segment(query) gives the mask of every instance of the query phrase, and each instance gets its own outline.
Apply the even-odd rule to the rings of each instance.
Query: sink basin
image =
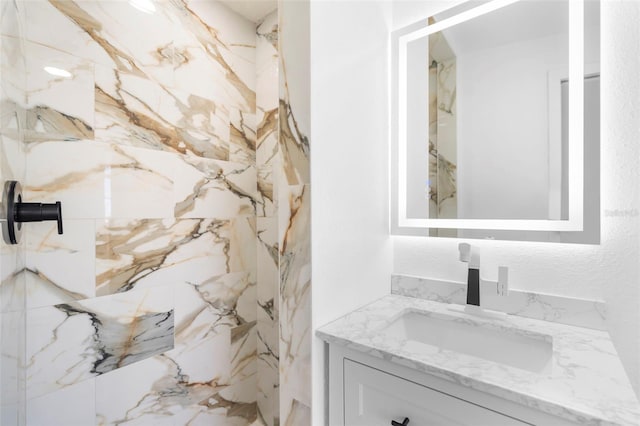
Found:
[[[438,348],[453,351],[532,372],[542,374],[551,373],[552,341],[550,336],[534,333],[522,333],[517,330],[498,328],[479,322],[468,321],[462,318],[441,314],[437,316],[427,315],[417,312],[406,312],[381,331],[389,337],[407,340],[406,348],[412,351],[419,351],[426,346],[431,349]]]

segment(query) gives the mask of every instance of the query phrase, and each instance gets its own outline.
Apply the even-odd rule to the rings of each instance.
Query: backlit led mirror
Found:
[[[491,1],[470,1],[395,31],[392,35],[392,232],[397,234],[599,243],[599,185],[600,35],[599,2],[587,0],[495,0]]]

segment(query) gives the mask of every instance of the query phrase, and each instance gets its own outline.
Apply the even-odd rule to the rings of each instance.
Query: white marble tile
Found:
[[[74,2],[53,2],[49,4],[41,1],[29,2],[27,16],[30,24],[27,35],[28,39],[93,61],[109,67],[131,72],[142,76],[146,75],[163,84],[173,85],[173,39],[176,29],[176,23],[169,2],[155,2],[157,11],[152,14],[145,13],[133,7],[125,1],[96,2],[92,1]],[[160,27],[163,31],[149,31]]]
[[[96,378],[95,407],[95,425],[112,425],[117,424],[173,426],[173,415],[181,409],[180,405],[161,405],[159,401],[160,395],[164,393],[167,399],[174,399],[179,401],[187,389],[177,389],[172,386],[176,377],[182,377],[178,367],[170,360],[163,356],[157,356],[142,361],[133,365],[127,366]]]
[[[256,134],[257,130],[256,115],[233,109],[230,115],[230,141],[229,160],[235,162],[243,164],[256,165]]]
[[[309,4],[299,2],[280,2],[278,10],[278,66],[279,84],[277,122],[278,156],[271,171],[277,202],[280,280],[278,301],[279,325],[279,424],[311,424],[311,264],[310,241],[310,144],[309,137],[310,113],[309,94],[310,86],[308,69],[309,65],[308,32],[309,24]],[[260,133],[258,140],[258,158],[265,139]],[[262,118],[270,115],[266,109]],[[268,176],[269,172],[267,168],[263,176]],[[266,153],[269,157],[268,144]]]
[[[309,222],[310,218],[310,189],[308,185],[282,187],[280,205],[289,207],[288,209],[280,208],[279,215],[280,263],[279,312],[279,355],[280,417],[283,422],[304,421],[304,413],[310,412],[311,400],[311,330],[311,267]]]
[[[256,31],[257,36],[256,53],[256,98],[257,108],[265,111],[277,109],[279,97],[278,90],[279,73],[278,38],[278,20],[277,11],[268,15],[258,27]]]
[[[247,272],[248,263],[245,259],[255,257],[246,249],[254,236],[248,219],[239,218],[233,221],[207,219],[123,220],[111,220],[98,226],[96,240],[96,276],[97,294],[102,295],[125,291],[135,288],[148,288],[183,283],[202,283],[211,278],[233,272]],[[255,282],[255,277],[250,277],[247,286]]]
[[[73,16],[64,6],[68,6],[70,10],[80,11],[77,5],[69,4],[65,5],[60,2],[54,3],[44,0],[23,2],[26,18],[29,24],[26,28],[25,36],[27,40],[59,50],[101,64],[109,66],[115,66],[113,59],[109,57],[107,51],[84,28],[89,29],[92,24],[99,28],[98,21],[84,14],[80,13],[75,15],[80,19],[84,16],[89,18],[86,26],[82,27],[78,25]]]
[[[24,144],[18,139],[2,133],[0,136],[0,173],[4,181],[9,180],[14,180],[23,181],[26,174],[26,157]]]
[[[208,28],[214,29],[217,36],[216,41],[226,47],[228,51],[221,49],[220,51],[229,65],[246,84],[250,90],[254,90],[256,53],[255,24],[231,10],[221,3],[197,0],[186,0],[186,7],[193,16],[197,16]],[[194,27],[184,26],[189,30]],[[199,35],[195,30],[194,34]]]
[[[17,245],[11,245],[5,244],[3,240],[0,244],[0,312],[6,312],[23,311],[26,307],[26,289],[24,269],[25,265],[25,260],[24,243]]]
[[[169,288],[157,288],[35,309],[28,310],[26,331],[29,338],[26,344],[27,374],[27,398],[31,399],[117,369],[171,349],[174,343],[173,293]]]
[[[100,424],[111,424],[119,421],[134,424],[213,424],[246,425],[255,420],[255,387],[248,386],[253,378],[252,369],[256,367],[252,359],[255,353],[252,322],[242,324],[242,304],[243,294],[256,290],[247,280],[247,274],[237,273],[214,277],[202,283],[186,283],[175,286],[175,307],[176,343],[174,349],[162,355],[145,360],[133,366],[123,368],[97,378],[97,410]],[[117,388],[125,390],[118,394]]]
[[[601,330],[606,330],[606,304],[602,301],[581,299],[513,290],[505,297],[497,296],[490,286],[482,286],[481,291],[481,304],[484,308],[508,313],[514,315]],[[392,294],[413,297],[445,303],[466,304],[466,284],[439,280],[402,275],[391,275]]]
[[[27,72],[27,123],[25,135],[25,141],[44,140],[65,140],[92,139],[94,132],[94,71],[92,62],[39,44],[26,42]],[[70,77],[53,75],[46,71],[44,67],[52,67],[69,72]]]
[[[183,218],[195,218],[204,217],[227,218],[255,214],[256,204],[256,170],[254,166],[189,157],[183,159],[185,164],[174,176],[175,188],[175,216]]]
[[[275,310],[275,301],[278,297],[279,276],[279,262],[278,225],[277,218],[263,218],[259,217],[257,220],[257,252],[258,286],[257,294],[258,304],[258,312],[262,311],[263,314],[272,321],[277,317]]]
[[[15,37],[20,37],[24,35],[24,21],[25,16],[23,4],[11,1],[5,1],[0,4],[0,35],[3,35]]]
[[[0,74],[2,78],[0,81],[0,129],[3,135],[9,135],[14,139],[19,140],[21,136],[17,133],[25,128],[26,120],[26,87],[27,83],[26,74],[25,52],[24,45],[19,38],[6,36],[0,36]],[[9,3],[2,3],[3,6]]]
[[[96,140],[124,145],[129,145],[223,160],[227,160],[229,156],[230,127],[229,112],[224,105],[191,93],[184,92],[155,82],[145,77],[104,67],[96,66]]]
[[[25,197],[46,202],[62,201],[67,219],[100,218],[200,218],[205,217],[230,218],[240,215],[250,215],[255,213],[256,175],[255,167],[194,157],[177,156],[166,152],[86,141],[72,142],[44,142],[31,145],[29,151],[30,172],[25,187]],[[54,156],[66,158],[64,162],[52,162],[48,160]]]
[[[278,71],[279,61],[277,47],[278,30],[277,25],[277,13],[272,13],[266,17],[262,24],[257,29],[256,64],[257,68],[256,83],[257,87],[256,94],[256,115],[257,127],[256,160],[258,179],[258,194],[257,215],[264,217],[275,216],[277,207],[277,174],[281,168],[278,140],[278,81]]]
[[[225,399],[246,404],[256,404],[257,392],[257,338],[256,321],[252,321],[238,326],[231,329],[231,333],[230,348],[231,354],[229,387],[222,391],[221,394]]]
[[[74,385],[31,399],[27,402],[26,421],[26,426],[42,426],[46,425],[55,426],[85,426],[95,424],[95,379],[90,379]]]
[[[279,270],[278,221],[277,217],[257,217],[257,256],[258,278],[257,305],[257,375],[257,399],[259,415],[267,426],[277,424],[279,400],[278,398],[279,364],[278,360],[279,346],[278,332],[279,326],[277,307],[278,307],[278,290],[280,279]]]
[[[255,41],[253,24],[230,11],[220,4],[212,2],[191,2],[187,5],[176,3],[176,13],[183,27],[189,30],[176,33],[175,40],[175,77],[177,87],[191,93],[196,93],[216,101],[221,101],[232,108],[251,113],[255,111]],[[232,25],[237,29],[250,28],[251,38],[247,38],[248,31],[220,31],[213,25],[218,25],[223,28]],[[208,76],[207,80],[200,78],[203,72]],[[243,34],[239,38],[236,34]]]
[[[84,219],[118,217],[173,217],[173,180],[166,176],[166,172],[174,172],[181,160],[172,155],[156,151],[132,148],[87,141],[75,142],[44,142],[31,144],[28,151],[30,171],[26,183],[23,187],[26,198],[48,202],[61,201],[67,219]],[[51,161],[51,158],[64,158],[65,161]]]
[[[0,313],[0,420],[2,424],[19,424],[24,417],[25,399],[25,374],[24,367],[25,363],[23,350],[26,338],[25,331],[25,310],[9,312]]]
[[[93,220],[63,220],[64,235],[57,234],[57,224],[49,222],[27,224],[23,233],[26,243],[26,268],[25,272],[27,295],[27,309],[31,308],[52,305],[95,297],[96,292],[95,283],[95,225]]]

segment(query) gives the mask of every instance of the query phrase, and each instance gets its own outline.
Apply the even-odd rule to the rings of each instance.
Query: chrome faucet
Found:
[[[467,243],[459,243],[459,260],[468,264],[467,293],[466,305],[480,306],[480,288],[481,284],[494,284],[496,289],[496,294],[500,296],[506,296],[508,293],[508,268],[504,266],[499,267],[498,281],[494,282],[481,279],[480,274],[480,257],[477,251],[472,250],[471,245]]]

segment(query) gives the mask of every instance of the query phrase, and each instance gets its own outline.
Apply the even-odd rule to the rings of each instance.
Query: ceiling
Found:
[[[277,0],[220,0],[220,2],[249,20],[256,23],[260,22],[270,13],[277,9]]]

